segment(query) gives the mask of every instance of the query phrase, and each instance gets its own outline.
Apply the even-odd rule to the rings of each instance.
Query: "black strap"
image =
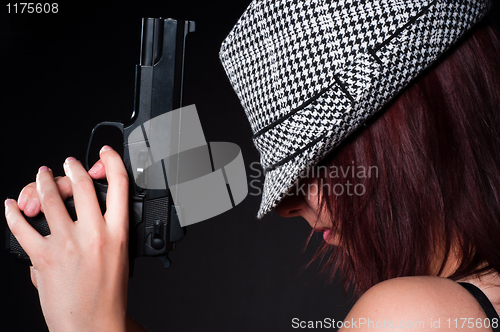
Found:
[[[463,286],[467,291],[473,295],[482,308],[488,318],[489,318],[491,327],[494,332],[500,332],[499,323],[500,325],[500,319],[498,314],[489,300],[483,292],[479,288],[472,284],[463,282],[458,283]],[[492,325],[494,319],[496,319],[497,324]]]

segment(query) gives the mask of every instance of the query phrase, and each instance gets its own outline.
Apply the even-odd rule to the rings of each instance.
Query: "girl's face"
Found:
[[[319,205],[322,199],[322,194],[316,178],[311,178],[304,182],[303,188],[307,188],[304,194],[299,192],[295,193],[291,192],[276,206],[275,210],[281,217],[294,217],[298,216],[304,218],[316,232],[322,232],[324,240],[330,244],[338,246],[339,242],[338,235],[332,233],[332,221],[328,213],[324,210],[320,211],[320,207]]]

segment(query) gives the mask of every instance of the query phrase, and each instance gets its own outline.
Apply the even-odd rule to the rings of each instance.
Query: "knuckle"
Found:
[[[94,186],[92,181],[88,178],[86,178],[82,177],[82,178],[77,179],[74,183],[75,190],[83,191],[85,192],[90,191],[94,191]]]
[[[24,187],[24,189],[31,190],[35,189],[36,187],[36,183],[34,182],[32,182],[30,183]]]
[[[69,261],[67,260],[73,261],[78,259],[79,252],[79,247],[77,243],[70,237],[62,239],[56,243],[52,243],[50,247],[46,250],[42,249],[31,256],[30,257],[34,265],[36,264],[39,270],[46,268],[61,266],[62,262]]]
[[[44,268],[45,267],[50,266],[55,264],[56,260],[53,255],[50,254],[50,250],[47,250],[47,248],[45,245],[41,245],[36,251],[30,253],[30,259],[32,262],[34,268],[36,265],[36,270],[40,270]]]
[[[69,177],[67,176],[61,177],[63,176],[59,176],[54,179],[57,184],[60,185],[68,185],[70,181]]]
[[[92,253],[102,253],[106,243],[106,239],[103,233],[98,230],[95,230],[95,231],[91,233],[87,243]]]
[[[111,235],[113,241],[119,244],[124,243],[128,243],[128,227],[122,227],[114,230],[114,231]]]
[[[78,251],[78,246],[73,239],[69,238],[65,240],[63,245],[63,249],[66,254],[66,255],[71,256],[75,256],[75,255]]]
[[[33,182],[25,186],[21,191],[20,195],[26,194],[29,195],[36,189],[36,184],[37,183]]]
[[[126,173],[118,173],[113,177],[113,181],[115,184],[117,186],[125,188],[128,188],[128,181],[129,181],[128,177]]]
[[[35,255],[30,256],[30,258],[34,266],[36,265],[38,270],[43,270],[44,268],[53,266],[57,264],[58,260],[58,259],[49,253],[47,252],[40,252]]]
[[[56,182],[60,192],[64,195],[69,195],[72,193],[72,189],[70,180],[68,177],[65,177],[58,179]]]
[[[119,248],[122,250],[127,251],[128,249],[129,241],[128,234],[124,232],[125,233],[121,234],[116,238],[117,246]]]
[[[60,198],[59,194],[51,190],[50,191],[46,191],[41,193],[40,199],[42,203],[45,207],[49,207],[53,206],[57,203]]]

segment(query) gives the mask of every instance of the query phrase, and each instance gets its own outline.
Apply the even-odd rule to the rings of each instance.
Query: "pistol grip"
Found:
[[[9,246],[10,252],[12,256],[23,264],[32,265],[29,257],[17,240],[13,234],[9,231],[10,235],[9,240]],[[24,217],[33,228],[39,232],[42,236],[46,236],[50,234],[50,229],[44,214],[41,213],[34,217],[28,217],[23,213],[22,213]],[[77,220],[76,216],[76,212],[73,198],[71,197],[64,202],[69,214],[73,221]]]
[[[12,256],[23,264],[32,265],[29,257],[17,240],[7,227],[8,233],[9,231],[8,248]],[[24,217],[32,227],[36,230],[43,236],[51,234],[50,229],[44,214],[41,213],[34,217],[28,217],[23,213],[22,213]],[[106,193],[107,185],[94,182],[96,189],[96,193],[101,211],[103,214],[105,211]],[[73,221],[77,221],[77,216],[73,197],[69,197],[64,203],[68,212],[68,213]]]

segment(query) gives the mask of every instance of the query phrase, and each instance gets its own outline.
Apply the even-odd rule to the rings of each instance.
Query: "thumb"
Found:
[[[38,289],[38,286],[36,276],[36,272],[34,267],[32,266],[30,266],[30,274],[31,280],[34,286]]]

